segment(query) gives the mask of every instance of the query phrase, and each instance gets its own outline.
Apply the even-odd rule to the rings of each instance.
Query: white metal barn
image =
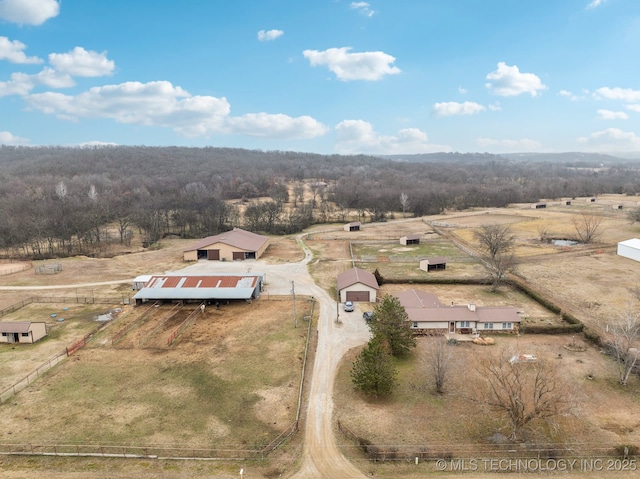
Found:
[[[636,238],[626,240],[618,243],[617,250],[617,254],[624,257],[640,262],[640,239]]]

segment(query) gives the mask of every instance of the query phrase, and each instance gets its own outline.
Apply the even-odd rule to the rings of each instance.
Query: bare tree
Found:
[[[444,338],[438,338],[427,353],[426,358],[427,367],[428,367],[433,375],[437,392],[441,394],[444,393],[444,387],[450,370],[452,365],[452,347],[448,345]]]
[[[499,288],[506,273],[514,269],[516,265],[516,258],[512,251],[515,245],[515,238],[508,225],[483,225],[480,229],[474,232],[474,237],[479,243],[481,248],[486,254],[486,258],[482,263],[486,270],[492,285],[491,291],[494,292]]]
[[[405,215],[405,213],[409,206],[410,205],[408,195],[404,192],[400,194],[400,202],[402,210],[403,218]]]
[[[513,355],[504,349],[498,354],[489,356],[480,361],[478,371],[482,379],[482,385],[476,400],[493,410],[505,415],[510,431],[510,439],[516,441],[521,439],[524,429],[531,426],[537,421],[549,422],[555,418],[569,413],[572,405],[571,395],[566,382],[561,380],[553,363],[539,358],[534,362],[522,362],[515,360]]]
[[[636,364],[638,357],[638,350],[636,347],[640,339],[640,312],[634,303],[630,303],[620,316],[617,321],[607,327],[608,333],[607,343],[618,364],[619,378],[620,385],[627,385],[628,379]]]
[[[511,231],[509,225],[500,225],[494,224],[492,225],[484,225],[474,232],[474,238],[479,242],[480,246],[487,254],[491,258],[507,253],[513,250],[515,243],[515,238]]]
[[[577,236],[580,242],[587,244],[594,242],[600,233],[600,229],[603,218],[602,216],[587,213],[583,213],[572,217],[572,223],[576,231]]]
[[[630,209],[627,213],[627,216],[629,220],[633,223],[638,222],[640,222],[640,207]]]

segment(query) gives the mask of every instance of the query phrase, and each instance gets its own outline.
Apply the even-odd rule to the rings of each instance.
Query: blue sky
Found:
[[[83,145],[88,144],[217,146],[326,153],[407,154],[445,151],[505,153],[510,152],[640,152],[640,1],[634,0],[301,0],[0,0],[0,145]]]

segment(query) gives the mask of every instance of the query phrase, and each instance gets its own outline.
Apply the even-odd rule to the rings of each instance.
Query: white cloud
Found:
[[[36,83],[44,85],[51,88],[67,88],[75,85],[75,81],[68,75],[57,71],[46,66],[43,70],[36,74],[31,76],[31,77]]]
[[[607,110],[603,109],[599,109],[597,112],[600,119],[605,120],[617,120],[621,119],[625,120],[629,118],[628,114],[624,112]]]
[[[624,151],[622,150],[635,151],[640,149],[640,138],[634,132],[625,132],[616,128],[609,128],[604,130],[593,133],[586,137],[578,138],[578,142],[592,148],[597,151]]]
[[[430,144],[426,133],[416,128],[400,129],[396,136],[384,136],[375,131],[370,123],[360,120],[344,120],[335,127],[337,138],[335,149],[338,153],[345,154],[412,154],[442,151],[452,151],[449,146]]]
[[[488,138],[477,138],[476,142],[478,146],[485,149],[490,148],[495,151],[505,152],[525,152],[540,151],[542,146],[538,141],[524,138],[516,140],[506,139],[501,140]]]
[[[368,17],[372,17],[375,13],[375,11],[370,8],[370,4],[368,2],[360,1],[358,2],[351,2],[350,7],[351,9],[358,10],[359,13],[363,15]]]
[[[21,137],[15,136],[11,133],[7,131],[0,131],[0,144],[7,145],[25,145],[29,144],[29,140]]]
[[[376,81],[381,79],[384,75],[401,73],[400,68],[390,65],[396,61],[394,57],[383,52],[373,52],[349,53],[351,47],[344,47],[340,48],[331,48],[324,51],[310,50],[303,51],[304,58],[309,59],[311,66],[326,65],[341,81],[360,80]]]
[[[602,87],[595,90],[593,94],[596,99],[600,99],[602,98],[614,100],[621,100],[627,102],[640,102],[640,90],[625,89],[617,87],[613,88],[606,87]]]
[[[468,90],[462,87],[459,87],[458,90],[459,93],[463,95],[466,95],[468,92]]]
[[[257,33],[257,37],[259,41],[272,41],[276,39],[284,34],[284,31],[276,29],[271,29],[273,30],[264,31],[266,30],[261,30]]]
[[[0,0],[0,18],[10,22],[20,24],[39,25],[59,14],[59,3],[55,0]]]
[[[5,37],[0,35],[0,60],[6,60],[12,63],[25,64],[33,64],[42,63],[41,59],[37,57],[27,57],[23,51],[27,46],[23,43],[16,40],[12,41]]]
[[[501,106],[499,102],[494,102],[496,103],[489,104],[489,106],[488,107],[490,111],[501,111]]]
[[[0,82],[0,97],[12,95],[27,95],[35,86],[32,76],[24,73],[17,72],[12,74],[9,81],[4,81]]]
[[[608,0],[593,0],[587,5],[586,9],[592,9],[596,8],[601,5],[605,3]]]
[[[433,109],[433,113],[437,116],[473,115],[486,110],[486,107],[474,102],[466,102],[462,103],[454,102],[443,102],[434,104]]]
[[[486,83],[486,87],[494,91],[495,94],[501,96],[516,96],[524,93],[528,93],[533,97],[537,96],[538,92],[547,88],[541,81],[539,77],[531,73],[520,73],[518,66],[508,66],[503,62],[499,62],[497,68],[494,72],[487,74],[486,79],[491,81]]]
[[[95,87],[76,96],[52,92],[28,95],[25,99],[28,105],[32,108],[70,120],[81,118],[109,118],[119,123],[166,127],[172,128],[177,133],[188,137],[205,136],[213,134],[241,134],[266,138],[310,138],[326,133],[326,127],[309,116],[293,118],[286,115],[261,113],[249,114],[238,117],[229,117],[230,106],[226,99],[209,96],[194,96],[166,81],[145,83],[133,82]]]
[[[640,104],[628,104],[624,106],[629,110],[640,113]]]
[[[265,138],[275,138],[298,139],[311,138],[324,135],[327,131],[327,127],[311,117],[307,116],[303,116],[295,118],[282,114],[269,114],[262,112],[246,114],[238,117],[229,117],[226,122],[227,126],[232,133]]]
[[[49,54],[49,62],[57,71],[74,76],[87,77],[97,77],[112,74],[115,67],[114,61],[110,60],[106,57],[106,52],[99,53],[94,51],[88,51],[81,47],[76,47],[68,53],[53,53]]]

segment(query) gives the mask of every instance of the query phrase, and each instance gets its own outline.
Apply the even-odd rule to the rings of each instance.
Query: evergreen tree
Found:
[[[392,355],[396,357],[407,354],[410,350],[416,346],[416,342],[408,320],[408,316],[405,309],[397,298],[391,295],[385,295],[382,301],[375,306],[374,310],[375,320],[370,323],[370,327],[374,335],[378,337],[387,344]]]
[[[352,365],[351,374],[352,381],[356,388],[365,393],[376,397],[391,394],[396,384],[396,380],[397,372],[379,337],[373,337],[361,352]]]

